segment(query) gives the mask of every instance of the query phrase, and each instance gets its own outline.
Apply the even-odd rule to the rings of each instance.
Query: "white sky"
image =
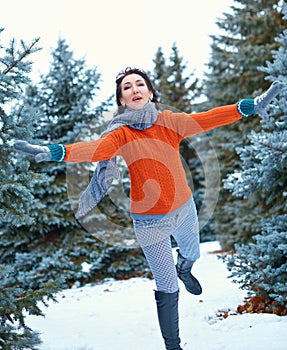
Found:
[[[101,86],[104,95],[108,96],[114,93],[114,82],[116,74],[126,66],[134,66],[146,69],[152,69],[154,65],[152,61],[159,46],[163,48],[164,53],[168,58],[172,45],[175,41],[181,55],[188,64],[188,72],[194,71],[196,76],[200,76],[209,57],[210,43],[209,35],[216,33],[218,29],[215,23],[216,19],[222,16],[223,12],[228,12],[234,0],[202,0],[198,1],[186,0],[169,1],[165,0],[60,0],[0,0],[0,27],[6,28],[1,37],[5,44],[12,38],[29,42],[36,37],[41,37],[40,44],[43,50],[30,57],[34,64],[34,72],[32,77],[36,77],[39,72],[43,73],[47,72],[51,58],[50,52],[56,47],[59,36],[64,37],[77,58],[85,56],[89,66],[96,65],[101,73],[103,82]]]

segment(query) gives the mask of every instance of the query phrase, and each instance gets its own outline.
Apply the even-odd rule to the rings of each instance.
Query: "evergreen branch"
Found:
[[[262,146],[266,146],[265,147],[269,148],[271,155],[272,153],[271,151],[273,151],[280,155],[284,154],[285,153],[283,149],[282,151],[282,148],[281,148],[274,146],[274,144],[271,145],[270,143],[266,143],[263,141],[258,140],[258,144]]]
[[[16,60],[14,60],[12,64],[3,71],[3,74],[7,74],[13,69],[27,56],[33,52],[40,50],[40,48],[34,48],[34,47],[38,42],[40,40],[39,36],[38,38],[35,38],[33,42],[27,47],[23,41],[21,41],[22,46],[24,49],[24,50]],[[12,57],[14,57],[14,53],[15,41],[13,38],[11,45],[12,53]]]
[[[0,124],[0,129],[1,133],[5,133],[6,134],[15,129],[15,125],[10,125],[10,123],[8,127],[6,127],[4,126],[4,122],[3,121],[1,126]],[[16,115],[17,118],[16,123],[17,127],[19,125],[21,120],[21,115],[22,117],[21,113],[24,108],[24,106],[20,106],[19,110]]]

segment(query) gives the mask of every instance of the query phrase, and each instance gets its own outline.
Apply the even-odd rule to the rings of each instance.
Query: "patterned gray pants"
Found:
[[[194,261],[198,259],[200,255],[199,246],[199,227],[197,214],[193,198],[190,198],[181,208],[167,215],[132,215],[134,224],[135,233],[144,253],[156,283],[157,290],[166,293],[174,293],[179,289],[178,284],[178,278],[172,253],[171,240],[172,235],[176,241],[181,255],[189,260]]]

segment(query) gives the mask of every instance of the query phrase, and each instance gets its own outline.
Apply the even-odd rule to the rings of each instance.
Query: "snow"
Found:
[[[27,323],[32,329],[40,332],[43,343],[40,349],[45,350],[164,350],[163,342],[158,325],[154,295],[155,281],[142,278],[134,278],[126,281],[108,280],[98,285],[92,285],[61,291],[57,297],[58,303],[50,302],[48,308],[42,307],[46,318],[31,316],[27,316]],[[236,314],[236,307],[243,302],[246,292],[240,290],[238,285],[231,282],[228,277],[228,272],[223,262],[217,258],[216,251],[221,248],[217,242],[201,243],[201,257],[195,265],[193,269],[194,274],[200,279],[203,289],[202,296],[193,296],[187,292],[180,283],[179,315],[180,333],[183,350],[240,350],[248,348],[254,350],[287,350],[286,342],[287,318],[269,314]],[[228,318],[220,317],[224,312],[228,313]]]

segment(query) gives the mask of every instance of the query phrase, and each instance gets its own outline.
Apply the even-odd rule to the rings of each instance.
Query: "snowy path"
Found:
[[[155,282],[146,279],[135,278],[127,281],[109,281],[104,284],[95,286],[86,286],[82,288],[66,290],[59,294],[58,303],[51,303],[48,309],[44,309],[45,318],[35,317],[28,317],[27,322],[33,329],[41,331],[43,344],[40,350],[164,350],[163,341],[160,334],[157,318],[153,291]],[[217,310],[236,309],[238,304],[242,304],[245,294],[227,278],[228,273],[224,265],[212,251],[219,249],[219,245],[215,242],[201,245],[202,256],[194,268],[195,275],[199,277],[204,290],[203,294],[197,297],[190,295],[181,284],[179,308],[182,345],[184,350],[240,350],[248,348],[254,350],[287,350],[287,317],[281,317],[265,314],[250,314],[230,316],[222,321],[216,316]]]

